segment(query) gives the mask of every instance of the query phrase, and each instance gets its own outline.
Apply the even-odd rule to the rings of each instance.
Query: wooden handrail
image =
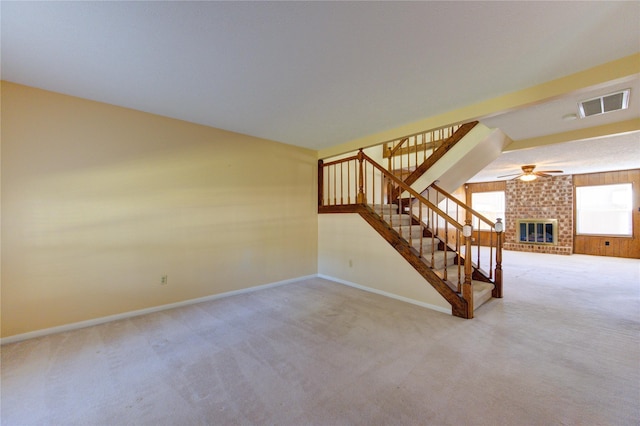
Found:
[[[411,185],[416,181],[430,168],[441,159],[479,123],[475,121],[460,125],[453,134],[443,142],[441,146],[436,150],[411,172],[412,173],[403,180],[408,184]],[[396,191],[395,196],[399,195]]]
[[[494,297],[502,297],[502,240],[503,232],[496,232],[496,224],[492,221],[448,193],[433,183],[429,189],[433,188],[438,193],[452,201],[466,212],[465,219],[471,223],[471,218],[478,221],[478,225],[474,230],[478,239],[477,244],[478,247],[476,263],[478,268],[481,268],[480,249],[481,245],[480,236],[481,232],[490,232],[490,239],[489,248],[490,252],[488,274],[488,278],[494,280],[495,288],[493,294]],[[481,222],[483,222],[490,228],[487,230],[481,230]],[[493,245],[493,240],[495,232],[496,246]],[[495,248],[495,265],[494,262],[494,246]]]
[[[456,228],[461,230],[462,226],[458,222],[436,206],[419,193],[409,186],[407,185],[400,179],[381,166],[367,155],[366,155],[361,148],[356,155],[340,159],[325,163],[319,160],[319,167],[324,168],[351,161],[358,160],[361,164],[363,159],[365,160],[382,173],[386,177],[407,192],[411,194],[414,198],[419,199],[440,215],[449,218]],[[364,190],[362,189],[363,184],[362,169],[360,169],[360,183],[359,192]],[[318,172],[318,176],[323,176],[323,173]]]
[[[404,137],[406,138],[401,139],[399,143],[394,147],[390,149],[389,150],[389,155],[392,156],[401,148],[403,144],[409,140],[409,137]]]
[[[402,181],[377,163],[368,156],[361,150],[363,158],[367,160],[372,166],[378,170],[387,178],[393,181],[398,186],[410,194],[416,199],[422,202],[439,215],[446,219],[448,223],[458,230],[462,231],[462,225],[423,196]]]
[[[418,177],[424,173],[426,163],[430,160],[434,162],[445,154],[459,139],[454,136],[466,127],[473,127],[474,123],[465,123],[467,124],[446,126],[416,133],[383,143],[383,157],[388,159],[387,170],[399,176],[410,185]],[[387,192],[394,200],[398,195],[397,188],[389,186]]]
[[[466,211],[470,213],[474,216],[478,218],[487,224],[492,228],[495,228],[495,223],[467,205],[462,202],[452,195],[445,191],[441,188],[435,184],[433,184],[429,187],[434,189],[443,195],[447,198],[451,200]]]
[[[423,131],[411,134],[396,139],[385,141],[380,144],[384,147],[383,152],[383,157],[391,157],[395,155],[408,154],[409,152],[397,152],[401,150],[403,145],[413,137],[415,140],[414,148],[419,150],[418,146],[423,145],[426,149],[426,145],[430,145],[432,150],[436,150],[440,145],[440,143],[447,139],[457,131],[462,125],[457,124],[455,125],[449,125],[425,131]],[[421,135],[422,137],[422,143],[417,143],[417,137]],[[394,147],[388,147],[389,144],[392,144],[397,141]],[[411,146],[406,149],[410,150]]]
[[[323,164],[325,167],[334,165],[347,162],[350,161],[356,160],[358,159],[358,155],[354,155],[354,156],[347,157],[342,159],[335,160],[330,162],[323,163]]]

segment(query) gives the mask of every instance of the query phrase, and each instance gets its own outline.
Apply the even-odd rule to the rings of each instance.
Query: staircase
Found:
[[[473,318],[475,310],[493,297],[502,297],[502,226],[492,222],[453,197],[440,187],[430,183],[428,187],[421,187],[425,175],[430,175],[427,180],[433,179],[434,170],[441,170],[444,163],[459,164],[469,160],[462,159],[452,160],[451,152],[464,156],[477,154],[481,141],[468,142],[467,136],[474,133],[479,123],[475,122],[462,126],[448,135],[447,139],[438,143],[431,142],[432,152],[418,163],[418,152],[427,145],[425,134],[421,136],[422,144],[406,145],[410,138],[404,138],[388,149],[389,164],[386,169],[360,150],[357,154],[326,163],[320,160],[318,170],[318,213],[357,213],[364,219],[450,304],[452,314],[464,318]],[[489,247],[480,247],[480,226],[489,229]],[[502,147],[503,139],[491,132],[494,140],[487,144]],[[393,163],[394,152],[403,151],[398,165]],[[415,157],[415,164],[403,163],[402,156]],[[489,264],[479,254],[489,249]],[[482,130],[475,135],[483,134],[486,141],[486,131]],[[463,149],[457,148],[461,143],[466,145]]]

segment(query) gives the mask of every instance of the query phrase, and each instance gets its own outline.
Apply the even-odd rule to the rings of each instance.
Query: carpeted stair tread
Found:
[[[401,235],[405,240],[409,241],[409,239],[413,240],[414,239],[418,239],[422,238],[423,234],[423,228],[419,225],[412,225],[408,226],[393,226],[393,229]]]
[[[384,214],[397,214],[398,210],[398,205],[396,204],[369,204],[369,207],[379,214],[382,212]]]
[[[492,298],[492,292],[494,287],[494,284],[489,283],[481,281],[472,280],[472,285],[474,301],[474,311],[483,304]],[[451,281],[452,277],[444,282],[454,291],[457,292],[457,275],[452,279],[455,281]]]
[[[457,264],[452,264],[446,267],[446,274],[447,280],[453,283],[457,282],[459,273],[463,280],[464,276],[464,265],[460,265],[460,270]],[[434,271],[437,275],[443,279],[445,279],[445,268],[441,268]],[[451,287],[455,289],[455,286]]]
[[[422,243],[422,250],[423,254],[429,253],[429,254],[433,251],[439,251],[438,247],[441,241],[437,238],[431,237],[424,237],[420,238],[413,239],[411,243],[414,249],[420,252],[421,245]]]
[[[483,273],[486,276],[490,275],[489,274],[487,270],[488,269],[488,265],[485,261],[482,265],[482,268],[478,268],[477,259],[478,258],[472,257],[472,265],[473,269],[476,269]],[[463,257],[465,257],[464,254]],[[493,265],[494,267],[496,266],[494,265]]]
[[[400,225],[405,226],[411,225],[412,219],[410,215],[404,214],[383,214],[383,218],[386,222],[395,227]]]
[[[472,280],[472,284],[474,303],[474,311],[483,304],[492,298],[492,292],[495,286],[494,284],[481,281]]]
[[[448,266],[452,265],[456,257],[456,253],[451,251],[443,252],[445,251],[437,251],[432,254],[430,253],[422,257],[423,262],[436,271],[441,270]],[[433,266],[431,263],[433,258]]]

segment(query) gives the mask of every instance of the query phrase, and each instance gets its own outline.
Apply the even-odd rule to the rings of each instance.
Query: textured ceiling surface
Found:
[[[1,72],[5,80],[314,149],[329,147],[567,75],[639,52],[640,2],[163,2],[2,2],[1,6]],[[512,131],[525,131],[518,125]]]
[[[497,179],[498,176],[521,172],[521,166],[531,164],[536,165],[535,171],[554,170],[562,170],[564,174],[581,174],[605,171],[626,170],[640,168],[640,131],[609,137],[597,138],[588,140],[567,142],[527,149],[505,152],[476,175],[468,182],[484,182],[510,179]]]

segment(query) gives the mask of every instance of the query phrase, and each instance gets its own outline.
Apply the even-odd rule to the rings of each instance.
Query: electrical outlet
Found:
[[[161,285],[166,285],[168,281],[168,277],[167,275],[163,275],[161,278]]]

